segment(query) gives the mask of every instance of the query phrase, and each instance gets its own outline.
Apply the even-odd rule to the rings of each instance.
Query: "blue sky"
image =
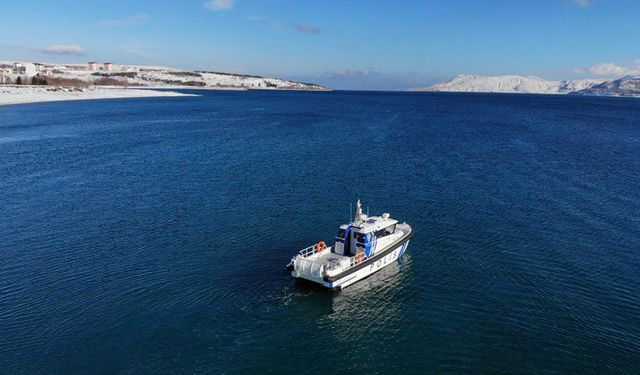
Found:
[[[442,0],[438,1],[340,0],[192,0],[172,1],[136,0],[46,1],[3,0],[0,12],[0,60],[24,60],[62,62],[110,61],[126,64],[164,65],[187,69],[210,70],[266,75],[322,83],[336,88],[390,90],[434,83],[461,73],[535,75],[550,79],[609,77],[640,73],[640,0]]]

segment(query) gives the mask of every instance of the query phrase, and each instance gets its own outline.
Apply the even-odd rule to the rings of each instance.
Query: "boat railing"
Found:
[[[330,264],[332,263],[327,264],[327,269],[334,269],[340,267],[344,270],[347,270],[360,264],[371,258],[363,251],[357,253],[354,256],[348,257],[349,261],[349,266],[345,268],[345,264]],[[315,244],[310,246],[299,251],[298,257],[304,259],[308,258],[314,254],[317,254],[318,244]],[[293,264],[293,258],[292,261]]]
[[[317,251],[319,244],[316,244],[312,245],[299,251],[298,255],[302,258],[306,258],[316,253],[317,253]]]

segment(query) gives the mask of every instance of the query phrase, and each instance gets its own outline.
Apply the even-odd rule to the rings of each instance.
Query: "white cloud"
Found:
[[[229,10],[233,8],[235,4],[235,0],[210,0],[205,3],[205,7],[213,11],[220,11]]]
[[[320,33],[320,29],[312,25],[303,23],[300,23],[295,25],[294,26],[297,31],[312,34],[316,34]]]
[[[78,45],[66,45],[58,44],[56,45],[51,45],[43,49],[37,50],[37,51],[48,54],[63,55],[71,55],[82,56],[86,54],[83,48]]]
[[[345,69],[340,69],[342,70],[324,72],[321,76],[324,77],[334,79],[340,78],[344,79],[345,78],[351,78],[366,77],[374,73],[371,68],[359,69],[352,69],[349,68]]]
[[[144,23],[148,20],[149,16],[143,13],[127,16],[119,19],[115,19],[105,20],[98,22],[97,27],[114,27],[132,25],[136,25]]]
[[[598,64],[593,66],[588,69],[589,72],[596,75],[607,76],[616,76],[616,77],[628,75],[640,75],[640,61],[636,61],[634,66],[623,66],[617,65],[613,63],[606,63]]]
[[[338,68],[322,72],[318,72],[310,77],[300,77],[307,80],[315,82],[339,89],[374,90],[396,90],[403,89],[417,85],[416,79],[424,80],[416,74],[408,73],[405,75],[391,74],[379,71],[374,67],[360,66],[362,67],[350,67]]]

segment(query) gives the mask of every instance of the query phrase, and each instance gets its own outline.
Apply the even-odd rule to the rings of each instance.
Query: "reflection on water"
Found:
[[[327,316],[326,324],[336,340],[344,343],[347,347],[356,346],[369,335],[382,330],[386,330],[400,322],[401,318],[399,313],[403,300],[397,297],[403,290],[411,264],[410,256],[406,254],[402,263],[394,262],[368,277],[346,288],[334,296],[331,302],[333,312]]]

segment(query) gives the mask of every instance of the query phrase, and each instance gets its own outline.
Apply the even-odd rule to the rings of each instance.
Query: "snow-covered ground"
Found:
[[[164,91],[141,89],[133,89],[106,87],[99,87],[77,88],[49,86],[18,86],[12,85],[0,86],[0,105],[55,101],[97,99],[125,98],[146,97],[192,96],[192,95],[169,91]]]
[[[175,92],[151,90],[171,88],[245,90],[251,89],[274,90],[328,90],[329,88],[314,84],[259,76],[213,72],[187,71],[168,67],[148,66],[117,66],[111,71],[102,66],[90,69],[90,65],[74,64],[56,64],[0,61],[0,105],[49,101],[140,97],[177,96],[187,95]],[[26,83],[35,83],[35,80],[47,81],[41,86],[1,84],[5,83],[15,83],[19,80]]]
[[[277,89],[300,90],[327,90],[328,88],[319,85],[266,77],[220,73],[202,72],[172,71],[152,71],[148,72],[137,72],[133,78],[122,77],[132,83],[150,86],[165,87],[186,86],[208,88],[225,88],[248,89]],[[118,77],[115,74],[111,77]]]
[[[298,90],[328,90],[329,88],[320,85],[269,77],[217,72],[189,71],[166,67],[144,66],[119,66],[112,71],[100,70],[90,70],[85,66],[40,64],[37,69],[35,64],[20,62],[0,62],[0,68],[13,69],[13,73],[5,74],[12,83],[20,76],[23,82],[30,82],[31,78],[37,74],[52,84],[64,85],[69,84],[107,85],[182,88],[186,87],[195,88],[230,89],[275,89]],[[30,73],[18,73],[13,67],[17,65],[32,67]]]
[[[533,76],[519,76],[515,75],[495,76],[486,76],[463,74],[455,77],[448,81],[430,86],[413,88],[411,91],[437,91],[460,92],[512,93],[560,94],[562,94],[585,89],[604,82],[601,80],[586,79],[582,80],[552,81]]]
[[[124,97],[181,95],[174,93],[134,90],[141,88],[157,88],[168,89],[175,88],[241,90],[255,89],[264,90],[329,90],[329,88],[320,85],[268,77],[240,74],[182,70],[169,67],[130,65],[82,64],[59,64],[12,61],[0,61],[0,104],[20,103],[38,101]],[[47,88],[55,87],[64,88],[53,91],[40,88],[23,88],[19,86],[9,89],[1,83],[12,84],[17,82],[34,83],[44,81]],[[102,89],[107,86],[116,88]]]

